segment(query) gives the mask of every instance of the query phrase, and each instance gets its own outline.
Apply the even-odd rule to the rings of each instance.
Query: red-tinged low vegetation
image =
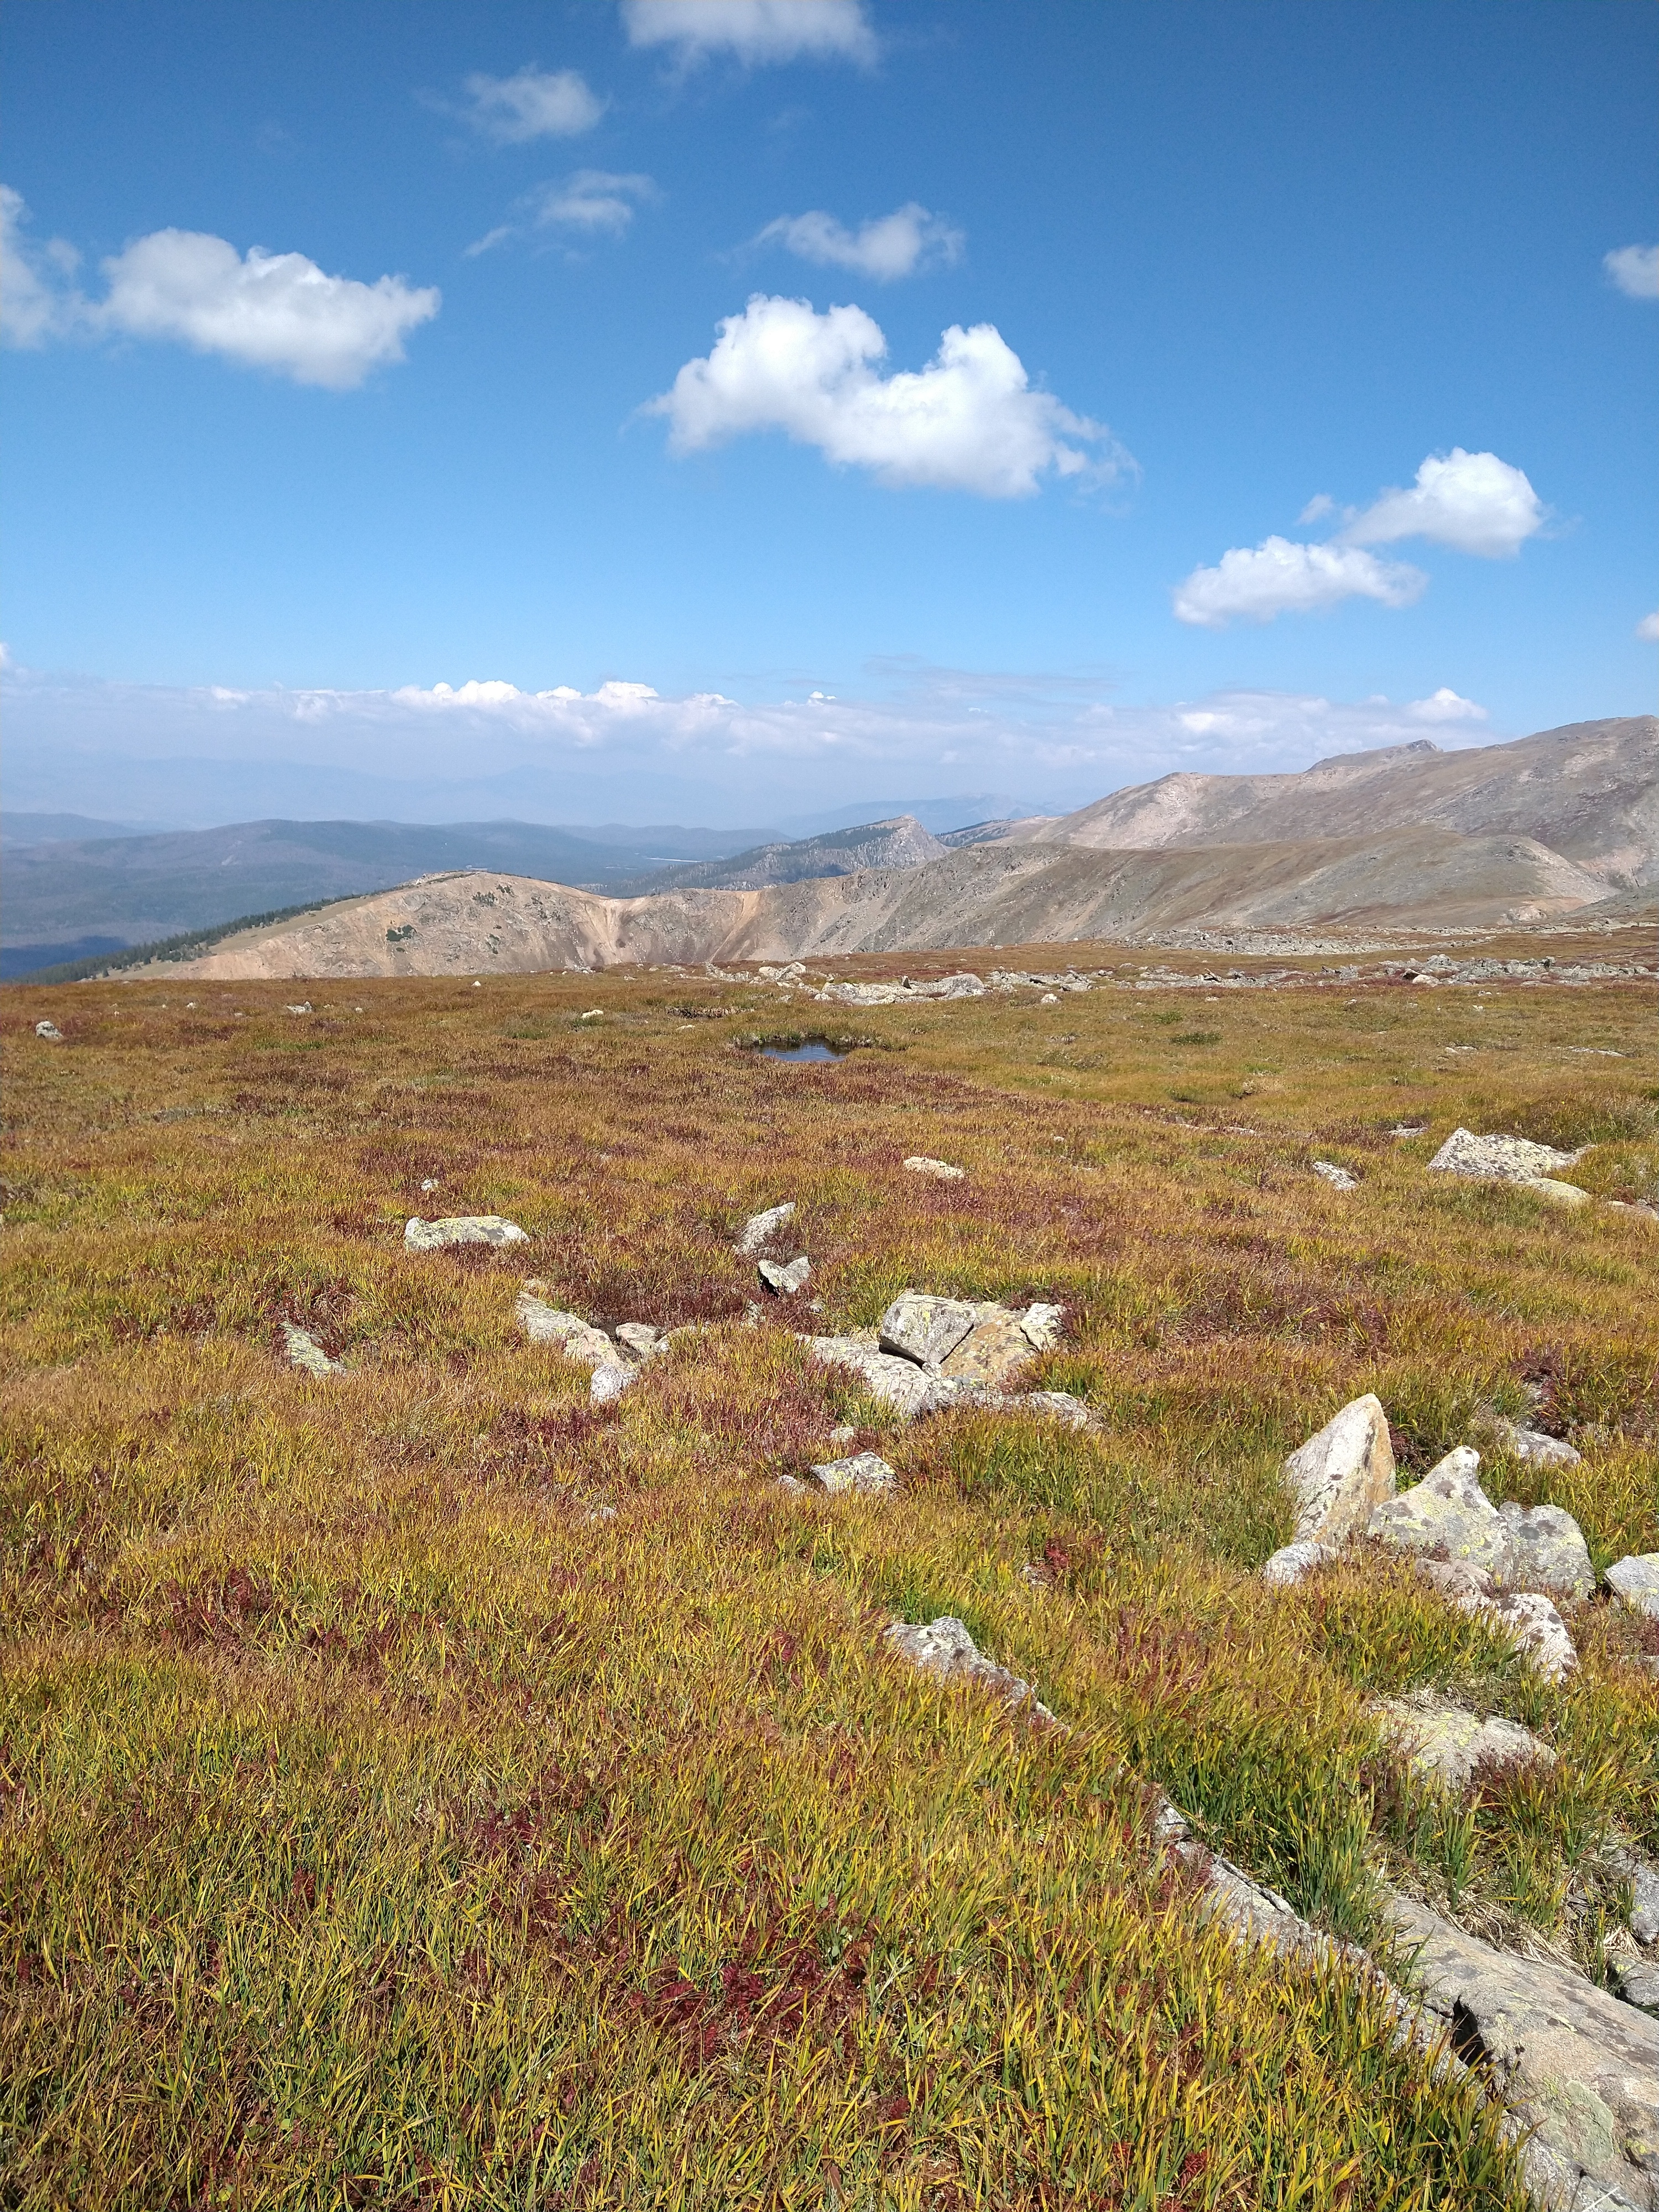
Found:
[[[1488,1937],[1571,1956],[1598,1975],[1621,1904],[1609,1843],[1659,1844],[1658,1636],[1603,1599],[1570,1610],[1582,1667],[1556,1687],[1379,1554],[1278,1590],[1254,1572],[1289,1533],[1279,1461],[1349,1397],[1378,1392],[1407,1476],[1472,1440],[1492,1492],[1574,1512],[1598,1565],[1659,1547],[1659,1224],[1627,1204],[1659,1193],[1650,984],[1136,988],[1130,954],[1073,947],[1044,964],[1115,969],[1094,990],[847,1011],[750,985],[666,973],[305,987],[146,981],[6,993],[5,1344],[0,1403],[0,2205],[46,2208],[842,2208],[1520,2212],[1518,2156],[1478,2088],[1402,2045],[1376,1987],[1344,1968],[1302,1972],[1234,1945],[1149,1843],[1155,1791],[1333,1934],[1376,1942],[1382,1879],[1428,1897]],[[906,1285],[1066,1307],[1066,1334],[1032,1379],[1088,1400],[1097,1430],[977,1410],[901,1425],[791,1333],[867,1326]],[[1424,1792],[1389,1750],[1373,1701],[1424,1687],[1525,1721],[1558,1751],[1553,1770],[1485,1776],[1462,1802]],[[586,1372],[515,1332],[514,1299],[526,1274],[585,1316],[690,1328],[616,1404],[592,1407]],[[1070,1725],[1056,1733],[904,1667],[882,1628],[951,1612]],[[1457,1124],[1594,1147],[1566,1174],[1607,1203],[1565,1211],[1525,1191],[1425,1174]],[[768,1302],[731,1243],[746,1214],[791,1197],[821,1312]],[[830,1456],[837,1423],[899,1470],[897,1498],[802,1498],[775,1480]],[[529,1248],[407,1254],[407,1216],[491,1212],[522,1223]],[[1484,1436],[1489,1408],[1572,1438],[1578,1466],[1522,1467]],[[769,1061],[756,1038],[822,1032],[858,1042],[838,1064]],[[305,1326],[348,1371],[314,1380],[286,1364],[282,1323]],[[905,1172],[916,1152],[965,1166],[959,1183]],[[1360,1177],[1343,1194],[1311,1172],[1319,1158]]]

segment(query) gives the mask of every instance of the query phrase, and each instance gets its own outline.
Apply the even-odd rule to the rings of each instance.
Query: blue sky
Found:
[[[1468,744],[1652,705],[1655,607],[1657,9],[1627,0],[989,4],[981,0],[582,0],[566,5],[17,0],[0,15],[5,157],[7,804],[201,822],[264,811],[755,822],[871,797],[988,791],[1053,807],[1171,769],[1294,768],[1333,750],[1418,736]]]

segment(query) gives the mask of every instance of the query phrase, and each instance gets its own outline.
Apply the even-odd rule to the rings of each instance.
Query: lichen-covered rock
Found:
[[[55,1023],[47,1018],[37,1021],[34,1026],[34,1033],[38,1038],[49,1042],[63,1042],[63,1034]]]
[[[1659,2013],[1659,1964],[1643,1960],[1626,1964],[1620,1975],[1620,1995],[1626,2002],[1655,2013]]]
[[[1034,1348],[1018,1316],[1006,1310],[988,1312],[940,1362],[940,1373],[945,1377],[974,1382],[996,1390],[1004,1390],[1031,1360]]]
[[[287,1355],[291,1364],[303,1371],[319,1377],[339,1375],[345,1371],[343,1363],[331,1358],[319,1342],[307,1330],[285,1320],[282,1324]]]
[[[1477,1766],[1486,1761],[1519,1765],[1537,1762],[1553,1766],[1556,1755],[1534,1735],[1516,1723],[1497,1717],[1481,1717],[1448,1700],[1429,1695],[1382,1700],[1374,1707],[1406,1763],[1417,1776],[1459,1795],[1468,1788]]]
[[[1358,1188],[1359,1179],[1348,1170],[1337,1164],[1317,1159],[1311,1162],[1312,1171],[1328,1182],[1335,1189],[1345,1192]]]
[[[634,1383],[639,1373],[637,1366],[623,1364],[617,1360],[613,1352],[611,1359],[593,1367],[590,1386],[590,1401],[597,1405],[611,1402],[618,1398]]]
[[[1483,1608],[1522,1658],[1546,1680],[1557,1683],[1577,1666],[1577,1653],[1559,1611],[1546,1595],[1528,1591],[1501,1592]]]
[[[896,1474],[890,1463],[872,1451],[813,1465],[811,1471],[823,1489],[832,1495],[850,1492],[868,1495],[890,1493],[898,1487]]]
[[[763,1260],[758,1263],[757,1273],[762,1284],[774,1295],[784,1297],[795,1295],[804,1289],[811,1276],[811,1262],[807,1255],[801,1254],[785,1264]]]
[[[617,1326],[614,1333],[617,1344],[628,1354],[641,1363],[657,1356],[667,1349],[667,1340],[664,1333],[649,1324],[640,1322],[623,1322]]]
[[[902,1161],[904,1170],[942,1182],[954,1182],[966,1179],[967,1170],[927,1156],[910,1156]]]
[[[453,1246],[479,1244],[497,1247],[531,1241],[527,1232],[511,1220],[495,1215],[446,1218],[429,1221],[413,1217],[407,1220],[404,1235],[405,1249],[413,1251],[426,1251]]]
[[[1099,1415],[1083,1401],[1066,1392],[1039,1390],[1020,1393],[1010,1401],[1014,1408],[1045,1415],[1060,1420],[1076,1430],[1095,1428],[1101,1425]]]
[[[1460,1127],[1449,1136],[1428,1164],[1429,1171],[1517,1182],[1550,1177],[1556,1170],[1573,1164],[1580,1155],[1510,1134],[1478,1135]]]
[[[977,1683],[1007,1704],[1058,1726],[1055,1715],[1037,1699],[1030,1685],[981,1653],[963,1621],[948,1614],[923,1626],[896,1621],[886,1632],[887,1641],[897,1652],[921,1668],[945,1679],[965,1679]]]
[[[1524,1178],[1517,1187],[1555,1205],[1569,1208],[1581,1207],[1592,1203],[1591,1194],[1581,1188],[1547,1176]]]
[[[1626,1607],[1650,1618],[1659,1618],[1659,1553],[1641,1555],[1627,1555],[1607,1571],[1607,1582]]]
[[[1060,1341],[1063,1329],[1065,1308],[1056,1304],[1033,1303],[1025,1309],[1020,1317],[1022,1329],[1034,1349],[1043,1352]]]
[[[750,1217],[744,1224],[734,1248],[741,1256],[754,1257],[793,1216],[796,1211],[795,1201],[786,1201]]]
[[[515,1305],[516,1325],[532,1342],[555,1344],[568,1357],[592,1369],[623,1364],[616,1346],[607,1335],[574,1314],[555,1308],[535,1293],[544,1285],[527,1284],[520,1291]]]
[[[1547,1504],[1528,1509],[1506,1500],[1498,1509],[1509,1540],[1498,1577],[1505,1586],[1558,1590],[1577,1598],[1589,1597],[1595,1587],[1595,1577],[1583,1535],[1576,1520],[1562,1508]]]
[[[1387,1419],[1379,1400],[1369,1393],[1344,1407],[1326,1426],[1291,1454],[1283,1463],[1282,1475],[1297,1508],[1296,1540],[1336,1544],[1364,1530],[1374,1510],[1395,1493],[1395,1469]]]
[[[1366,1524],[1368,1534],[1400,1547],[1415,1551],[1444,1550],[1449,1555],[1498,1576],[1502,1571],[1510,1540],[1505,1523],[1479,1484],[1480,1454],[1462,1445],[1446,1455],[1420,1482],[1374,1508]]]
[[[1498,1415],[1488,1415],[1486,1425],[1492,1441],[1512,1456],[1529,1465],[1564,1467],[1578,1464],[1583,1455],[1570,1443]]]
[[[1483,2063],[1504,2104],[1534,2132],[1534,2142],[1567,2168],[1559,2204],[1586,2212],[1607,2202],[1604,2196],[1571,2185],[1578,2173],[1616,2194],[1613,2203],[1650,2212],[1659,2204],[1659,2022],[1567,1970],[1498,1952],[1414,1901],[1395,1897],[1389,1905],[1396,1935],[1425,2006],[1457,2032],[1460,2048]]]
[[[981,1309],[977,1304],[906,1291],[895,1298],[878,1323],[878,1338],[882,1352],[905,1357],[922,1365],[936,1367],[970,1334],[981,1318]]]

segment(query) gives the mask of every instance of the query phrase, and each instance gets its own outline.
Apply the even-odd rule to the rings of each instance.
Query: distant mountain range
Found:
[[[572,830],[508,821],[429,826],[394,823],[260,821],[204,830],[161,831],[70,815],[14,814],[4,818],[4,864],[0,874],[0,979],[216,926],[238,918],[386,889],[434,872],[478,868],[629,894],[672,887],[687,867],[708,884],[778,881],[872,864],[908,865],[943,850],[915,819],[918,811],[948,832],[963,821],[982,821],[981,805],[1018,813],[1018,802],[984,795],[888,808],[856,806],[782,825],[730,830],[610,824]],[[882,812],[905,817],[921,842],[903,859],[891,842],[842,828],[844,816],[867,825]],[[859,858],[839,860],[837,841],[851,836]],[[789,840],[789,830],[809,831],[804,842]],[[735,856],[736,875],[720,872]]]
[[[1659,721],[1645,716],[1576,725],[1510,744],[1443,755],[1428,743],[1339,757],[1296,775],[1250,777],[1165,776],[1061,817],[935,837],[911,817],[670,869],[674,882],[629,896],[494,870],[449,873],[223,939],[183,972],[227,978],[516,972],[648,961],[778,959],[860,951],[1116,939],[1173,931],[1492,927],[1593,913],[1627,919],[1650,904],[1659,878]]]

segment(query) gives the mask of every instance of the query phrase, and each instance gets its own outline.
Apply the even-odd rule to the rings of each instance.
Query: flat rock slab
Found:
[[[1480,1717],[1445,1699],[1425,1696],[1381,1700],[1373,1709],[1384,1723],[1405,1763],[1419,1779],[1434,1783],[1459,1796],[1467,1790],[1478,1766],[1488,1762],[1520,1766],[1537,1761],[1553,1766],[1556,1755],[1534,1735],[1516,1723],[1497,1717]]]
[[[848,1493],[877,1495],[892,1492],[899,1487],[896,1474],[890,1464],[873,1452],[866,1452],[813,1465],[811,1471],[823,1489],[832,1495]]]
[[[1036,1698],[1031,1686],[980,1652],[964,1623],[952,1616],[940,1616],[927,1625],[895,1622],[886,1632],[886,1639],[894,1649],[916,1666],[944,1679],[971,1680],[1011,1706],[1022,1709],[1048,1723],[1060,1725],[1054,1715]]]
[[[1477,1178],[1522,1182],[1553,1176],[1554,1171],[1574,1164],[1581,1155],[1509,1134],[1479,1135],[1460,1127],[1449,1136],[1428,1164],[1428,1170]]]
[[[1597,2197],[1571,2186],[1580,2172],[1644,2212],[1659,2208],[1659,2021],[1565,1970],[1497,1952],[1415,1901],[1395,1898],[1390,1908],[1400,1944],[1416,1956],[1412,1975],[1425,2006],[1454,2029],[1462,2055],[1483,2058],[1505,2104],[1535,2130],[1534,2142],[1566,2166],[1561,2203],[1592,2207]]]
[[[1579,1187],[1548,1176],[1534,1176],[1523,1179],[1516,1187],[1551,1203],[1568,1208],[1581,1207],[1594,1203],[1591,1194]]]
[[[429,1221],[413,1217],[406,1222],[404,1241],[407,1250],[424,1251],[463,1245],[502,1246],[531,1241],[527,1232],[511,1220],[493,1214],[441,1218]]]
[[[1309,1574],[1335,1561],[1340,1556],[1340,1547],[1301,1539],[1279,1549],[1264,1564],[1261,1571],[1261,1579],[1271,1585],[1287,1587],[1299,1583]]]
[[[1359,1187],[1359,1179],[1348,1170],[1336,1164],[1322,1160],[1314,1160],[1311,1164],[1312,1171],[1339,1191],[1351,1191]]]
[[[927,1408],[933,1379],[913,1361],[882,1352],[873,1345],[858,1337],[813,1336],[805,1340],[816,1358],[847,1367],[854,1371],[867,1391],[908,1419]]]
[[[1296,1540],[1336,1545],[1364,1529],[1375,1509],[1394,1495],[1395,1470],[1387,1416],[1376,1396],[1368,1394],[1344,1406],[1328,1425],[1290,1455],[1283,1464],[1282,1475],[1297,1508]]]
[[[1018,1316],[1004,1310],[983,1317],[940,1363],[940,1376],[955,1380],[970,1381],[998,1391],[1005,1389],[1032,1359],[1034,1348]]]
[[[746,1220],[733,1249],[742,1256],[754,1257],[793,1216],[796,1211],[795,1201],[786,1201],[750,1217]]]
[[[1659,1553],[1639,1555],[1629,1555],[1616,1563],[1607,1573],[1607,1583],[1627,1607],[1649,1618],[1659,1618]]]
[[[966,1179],[967,1170],[962,1167],[926,1156],[911,1156],[902,1160],[903,1170],[943,1182],[954,1182]]]
[[[303,1371],[319,1377],[339,1375],[346,1371],[343,1363],[331,1358],[319,1342],[309,1332],[294,1323],[286,1321],[282,1323],[287,1356],[291,1364]]]

